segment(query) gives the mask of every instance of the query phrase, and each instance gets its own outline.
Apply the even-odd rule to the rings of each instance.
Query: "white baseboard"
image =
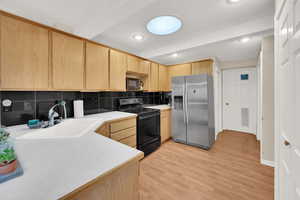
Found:
[[[274,161],[262,160],[261,158],[261,164],[272,167],[275,167],[275,162]]]

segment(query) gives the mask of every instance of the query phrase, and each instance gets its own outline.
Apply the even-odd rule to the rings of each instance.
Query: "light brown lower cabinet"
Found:
[[[111,121],[106,123],[97,129],[96,132],[102,135],[110,138],[119,142],[123,144],[125,144],[131,147],[136,148],[136,117],[128,117],[130,118],[125,118]]]
[[[93,181],[79,188],[65,197],[64,197],[59,200],[139,200],[139,160],[143,157],[141,156],[126,163],[122,166],[118,168],[113,170],[107,174],[104,175],[97,178]]]
[[[166,141],[171,138],[171,110],[161,110],[160,120],[160,124],[161,140],[162,143]]]

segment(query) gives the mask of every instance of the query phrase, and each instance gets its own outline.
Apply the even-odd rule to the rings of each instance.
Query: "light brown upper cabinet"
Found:
[[[127,56],[127,71],[129,72],[138,73],[139,71],[140,63],[140,59],[134,56],[128,55]]]
[[[48,30],[7,16],[1,16],[1,89],[18,89],[35,90],[48,89],[49,85],[49,81],[48,77],[49,73],[49,35]]]
[[[151,62],[146,60],[141,60],[140,62],[139,69],[139,73],[146,75],[149,75],[150,74]]]
[[[192,73],[193,75],[204,74],[208,74],[212,75],[213,69],[213,61],[211,60],[206,60],[204,61],[200,61],[192,63]]]
[[[168,67],[169,77],[169,82],[171,88],[171,81],[172,77],[181,76],[187,76],[192,74],[191,65],[192,64],[179,64],[181,65],[176,65],[170,66]]]
[[[105,47],[93,43],[87,42],[86,43],[86,79],[85,77],[86,83],[86,90],[108,90],[109,88],[109,49]]]
[[[52,83],[54,89],[69,90],[80,90],[84,89],[84,42],[83,40],[72,37],[56,32],[52,32],[52,60],[53,72]]]
[[[123,53],[114,50],[110,50],[110,89],[114,91],[126,91],[126,79],[127,61],[127,55]]]
[[[142,76],[140,77],[144,84],[144,85],[143,89],[149,91],[150,89],[150,74],[151,66],[151,62],[150,62],[146,60],[141,60],[140,65],[140,73]]]
[[[151,63],[150,73],[149,82],[149,91],[158,91],[159,89],[159,82],[158,84],[159,78],[159,65],[155,63]]]
[[[168,70],[167,66],[161,65],[159,65],[159,90],[162,91],[170,91],[169,81]]]

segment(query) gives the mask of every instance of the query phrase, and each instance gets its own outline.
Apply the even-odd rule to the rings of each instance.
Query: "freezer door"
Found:
[[[210,147],[209,129],[208,122],[208,115],[209,117],[208,108],[208,88],[207,75],[200,75],[198,76],[192,76],[186,77],[186,82],[187,104],[187,111],[186,109],[187,117],[187,144],[201,147],[207,149]]]
[[[186,143],[187,136],[186,135],[186,122],[185,109],[186,111],[185,104],[185,81],[184,77],[175,77],[173,78],[172,79],[172,137],[175,142]]]

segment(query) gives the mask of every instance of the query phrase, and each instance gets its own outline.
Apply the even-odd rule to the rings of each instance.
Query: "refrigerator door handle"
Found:
[[[190,123],[189,122],[188,109],[188,100],[187,96],[188,98],[187,93],[188,95],[187,91],[187,87],[185,84],[185,95],[184,93],[185,99],[185,109],[184,113],[185,111],[186,120],[186,124]]]
[[[183,100],[183,110],[184,118],[183,116],[184,120],[184,124],[187,124],[186,117],[186,102],[185,98],[186,98],[185,94],[185,90],[184,89]]]

